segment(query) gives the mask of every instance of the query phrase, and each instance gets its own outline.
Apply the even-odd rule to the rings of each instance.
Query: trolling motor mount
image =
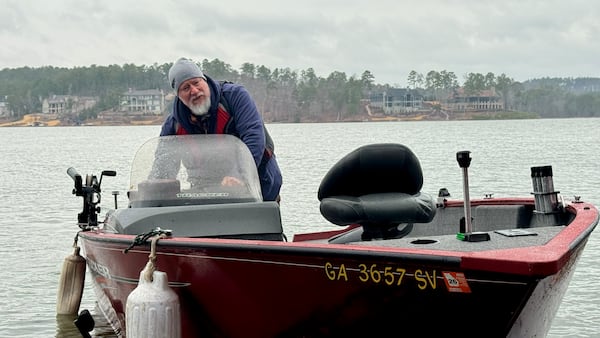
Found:
[[[116,171],[106,170],[101,172],[100,180],[97,179],[96,175],[86,175],[86,180],[85,185],[83,185],[82,176],[73,167],[67,168],[67,173],[74,181],[74,188],[72,192],[74,195],[83,197],[83,208],[82,212],[78,214],[78,224],[81,229],[87,229],[98,225],[97,216],[100,211],[100,207],[98,205],[101,201],[101,184],[103,176],[116,176]]]

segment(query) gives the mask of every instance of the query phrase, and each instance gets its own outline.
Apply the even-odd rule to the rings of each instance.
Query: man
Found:
[[[274,153],[271,139],[267,132],[261,117],[253,100],[248,92],[242,85],[230,83],[220,83],[205,75],[193,61],[185,58],[179,58],[171,67],[168,74],[168,80],[176,95],[172,111],[163,124],[160,135],[209,134],[231,134],[239,138],[246,144],[253,156],[258,170],[262,194],[265,201],[279,201],[279,195],[282,182],[282,176]],[[236,184],[234,177],[225,177],[222,185],[231,185]]]

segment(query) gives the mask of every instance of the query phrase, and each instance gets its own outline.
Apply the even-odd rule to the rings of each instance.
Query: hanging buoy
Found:
[[[161,238],[165,238],[167,235],[162,234],[159,236],[153,236],[151,243],[151,252],[149,256],[149,260],[145,267],[140,273],[138,286],[131,292],[127,299],[126,306],[126,323],[125,328],[127,338],[148,338],[152,337],[161,338],[181,338],[181,330],[180,307],[178,296],[168,285],[167,273],[160,271],[155,271],[156,249],[156,242]]]
[[[152,281],[148,281],[146,277],[146,271],[142,270],[140,274],[139,284],[130,294],[127,299],[126,306],[126,334],[128,338],[147,338],[152,337],[177,338],[181,337],[180,310],[179,300],[177,294],[168,286],[167,273],[159,271],[154,271]]]
[[[60,315],[77,315],[81,301],[84,287],[86,264],[85,258],[80,255],[80,248],[75,245],[73,254],[66,257],[64,261],[59,282],[59,286],[57,296],[56,312]]]

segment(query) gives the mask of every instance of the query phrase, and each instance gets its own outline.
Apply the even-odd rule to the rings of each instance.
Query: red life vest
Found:
[[[220,102],[217,109],[217,116],[215,130],[214,134],[226,134],[231,124],[232,120],[231,116],[223,104]],[[179,123],[176,122],[176,135],[184,135],[188,134],[187,130]],[[204,133],[208,133],[208,124],[207,126],[208,119],[204,118],[202,122],[203,124]],[[225,100],[222,97],[221,101]]]

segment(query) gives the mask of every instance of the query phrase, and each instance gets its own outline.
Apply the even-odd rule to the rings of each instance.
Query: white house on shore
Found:
[[[130,88],[130,89],[121,95],[121,101],[119,111],[128,113],[134,115],[140,114],[141,115],[161,115],[165,108],[165,96],[162,90],[155,89],[143,90],[135,90]]]
[[[42,114],[55,114],[59,116],[66,114],[70,114],[79,113],[96,105],[98,98],[94,97],[89,97],[66,95],[53,95],[44,99],[42,103]]]

